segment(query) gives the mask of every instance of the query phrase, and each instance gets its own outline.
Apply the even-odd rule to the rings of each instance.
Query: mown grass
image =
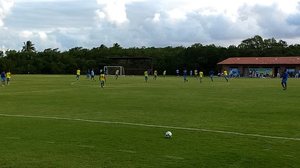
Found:
[[[0,167],[122,167],[281,167],[298,167],[300,163],[300,140],[277,139],[255,136],[240,135],[167,128],[163,127],[152,127],[118,124],[110,124],[72,120],[62,120],[46,118],[19,117],[14,115],[68,118],[101,121],[121,122],[165,126],[206,129],[240,133],[293,138],[300,139],[300,79],[288,79],[288,90],[282,91],[280,84],[280,79],[231,79],[228,83],[222,78],[216,78],[213,83],[206,77],[202,83],[191,77],[188,82],[184,83],[182,78],[175,77],[159,78],[155,81],[151,78],[146,84],[141,76],[122,77],[116,80],[109,76],[104,89],[99,88],[99,81],[91,81],[82,76],[79,81],[75,81],[75,76],[63,75],[16,75],[9,86],[0,87],[0,114],[7,114],[11,116],[0,115]],[[164,132],[168,130],[172,131],[173,139],[164,139]]]

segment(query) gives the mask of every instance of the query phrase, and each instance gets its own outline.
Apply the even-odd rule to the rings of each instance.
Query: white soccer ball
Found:
[[[165,138],[171,138],[172,136],[172,132],[168,131],[165,133]]]

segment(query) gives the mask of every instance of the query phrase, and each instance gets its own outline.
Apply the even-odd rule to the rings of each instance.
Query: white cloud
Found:
[[[124,23],[128,21],[125,5],[126,4],[122,2],[118,2],[117,0],[110,0],[106,5],[103,10],[103,14],[104,13],[107,15],[102,15],[107,18],[108,21],[114,24],[119,25]]]
[[[126,5],[127,5],[134,2],[140,2],[144,0],[97,0],[98,5],[102,6],[101,7],[101,9],[96,10],[96,13],[100,21],[100,22],[104,20],[102,19],[106,19],[109,23],[119,26],[125,23],[129,22],[129,20],[127,16]]]
[[[233,21],[236,21],[238,18],[238,11],[240,7],[245,5],[250,6],[260,5],[263,6],[271,6],[275,4],[277,5],[279,10],[285,13],[293,13],[297,11],[297,4],[300,0],[291,0],[287,1],[281,0],[198,0],[200,1],[194,0],[165,0],[161,2],[163,6],[165,11],[169,11],[168,13],[172,14],[177,18],[184,19],[186,14],[195,12],[206,15],[219,15],[221,14],[229,18]],[[172,11],[177,11],[179,16],[175,16],[176,12]],[[173,17],[170,18],[174,19]]]
[[[23,38],[31,38],[32,37],[34,33],[31,31],[23,30],[25,31],[20,32],[20,37]]]
[[[9,48],[20,49],[24,41],[31,40],[40,51],[46,48],[52,48],[68,49],[73,47],[80,46],[91,48],[103,44],[110,46],[116,42],[120,44],[124,47],[147,46],[190,45],[194,43],[225,45],[238,44],[240,41],[253,36],[257,34],[267,38],[273,37],[293,42],[300,38],[300,9],[299,0],[206,0],[88,0],[0,0],[0,32],[0,46],[4,45]]]
[[[106,15],[105,13],[99,10],[96,10],[96,14],[100,20],[101,21],[103,19],[105,19]]]
[[[38,33],[38,34],[41,40],[45,41],[45,39],[46,41],[48,37],[46,32],[41,31],[39,32]]]
[[[186,12],[181,10],[181,9],[176,8],[178,9],[173,9],[167,12],[168,15],[172,22],[173,21],[182,21],[187,19],[186,14]]]
[[[0,0],[0,26],[1,28],[4,24],[4,20],[9,13],[10,13],[11,9],[14,5],[14,0]]]
[[[155,14],[152,20],[154,22],[159,22],[160,20],[160,13],[155,13]]]

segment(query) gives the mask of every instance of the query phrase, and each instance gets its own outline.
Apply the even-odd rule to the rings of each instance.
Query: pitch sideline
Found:
[[[285,140],[300,141],[300,138],[296,138],[279,136],[263,135],[259,134],[245,133],[228,131],[214,130],[210,129],[194,128],[182,127],[174,126],[160,125],[148,124],[136,123],[124,122],[110,121],[92,120],[88,119],[70,118],[61,117],[41,116],[21,115],[20,115],[0,114],[0,116],[5,117],[29,118],[48,119],[57,120],[76,121],[93,123],[112,124],[126,125],[133,126],[147,127],[154,128],[163,128],[179,130],[184,130],[193,131],[206,132],[224,134],[253,137],[263,138],[274,139]]]

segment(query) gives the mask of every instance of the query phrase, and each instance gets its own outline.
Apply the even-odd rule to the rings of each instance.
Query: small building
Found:
[[[229,58],[218,63],[219,68],[222,72],[225,70],[229,72],[229,75],[234,76],[247,76],[251,77],[266,76],[275,77],[282,73],[286,69],[290,75],[291,76],[295,76],[295,75],[300,73],[300,56],[296,56],[294,57],[235,57]]]

